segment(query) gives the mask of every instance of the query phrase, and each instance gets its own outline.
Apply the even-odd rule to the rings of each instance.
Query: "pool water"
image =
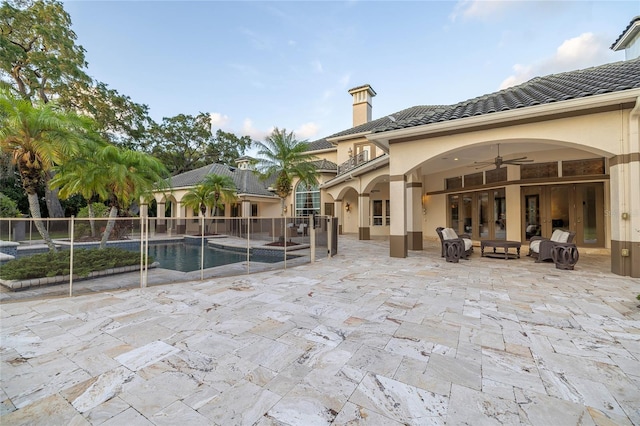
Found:
[[[169,269],[184,272],[189,272],[199,270],[201,265],[200,246],[180,243],[172,243],[170,244],[159,244],[149,245],[149,255],[152,256],[155,262],[159,262],[161,268]],[[205,247],[204,269],[240,262],[246,261],[246,253],[237,252],[208,247]],[[255,262],[274,263],[282,261],[284,256],[277,256],[259,255],[251,254],[250,261]]]

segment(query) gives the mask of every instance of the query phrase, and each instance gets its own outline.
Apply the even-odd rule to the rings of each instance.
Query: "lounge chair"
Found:
[[[572,243],[575,236],[575,232],[569,231],[565,231],[561,229],[557,229],[553,231],[551,238],[547,238],[535,236],[530,239],[528,256],[535,258],[537,263],[548,260],[552,260],[552,252],[556,243]]]
[[[473,247],[471,239],[468,234],[463,234],[459,235],[451,228],[445,228],[439,227],[435,229],[441,241],[441,257],[445,257],[448,262],[457,262],[461,258],[468,259],[473,251]]]

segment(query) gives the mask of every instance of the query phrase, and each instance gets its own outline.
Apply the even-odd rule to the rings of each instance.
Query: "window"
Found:
[[[320,214],[320,192],[316,184],[310,186],[303,182],[299,182],[296,187],[295,194],[295,210],[294,212],[295,216],[308,216],[314,214]]]
[[[258,204],[252,203],[251,206],[251,216],[253,217],[257,217],[258,215]]]
[[[373,200],[373,226],[382,226],[383,224],[382,200]]]
[[[390,226],[390,200],[385,200],[385,224],[388,226]]]

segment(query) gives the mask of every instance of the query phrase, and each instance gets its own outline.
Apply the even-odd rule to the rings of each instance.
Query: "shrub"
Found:
[[[70,251],[65,250],[53,253],[49,252],[13,260],[3,264],[0,273],[0,279],[19,280],[65,275],[69,275]],[[140,263],[140,253],[116,248],[107,248],[103,249],[83,249],[74,251],[74,274],[82,277],[87,276],[90,272],[125,266],[136,265]],[[154,260],[150,256],[149,263]]]
[[[1,192],[0,193],[0,217],[6,217],[4,218],[14,217],[18,217],[21,213],[18,208],[16,203],[10,198]]]

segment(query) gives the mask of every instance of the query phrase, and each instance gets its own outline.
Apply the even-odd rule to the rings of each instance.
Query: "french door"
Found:
[[[585,183],[583,184],[573,184],[523,187],[521,191],[522,195],[522,241],[528,241],[533,236],[540,236],[549,238],[555,229],[562,229],[576,232],[575,243],[580,246],[604,247],[604,188],[603,183]]]

